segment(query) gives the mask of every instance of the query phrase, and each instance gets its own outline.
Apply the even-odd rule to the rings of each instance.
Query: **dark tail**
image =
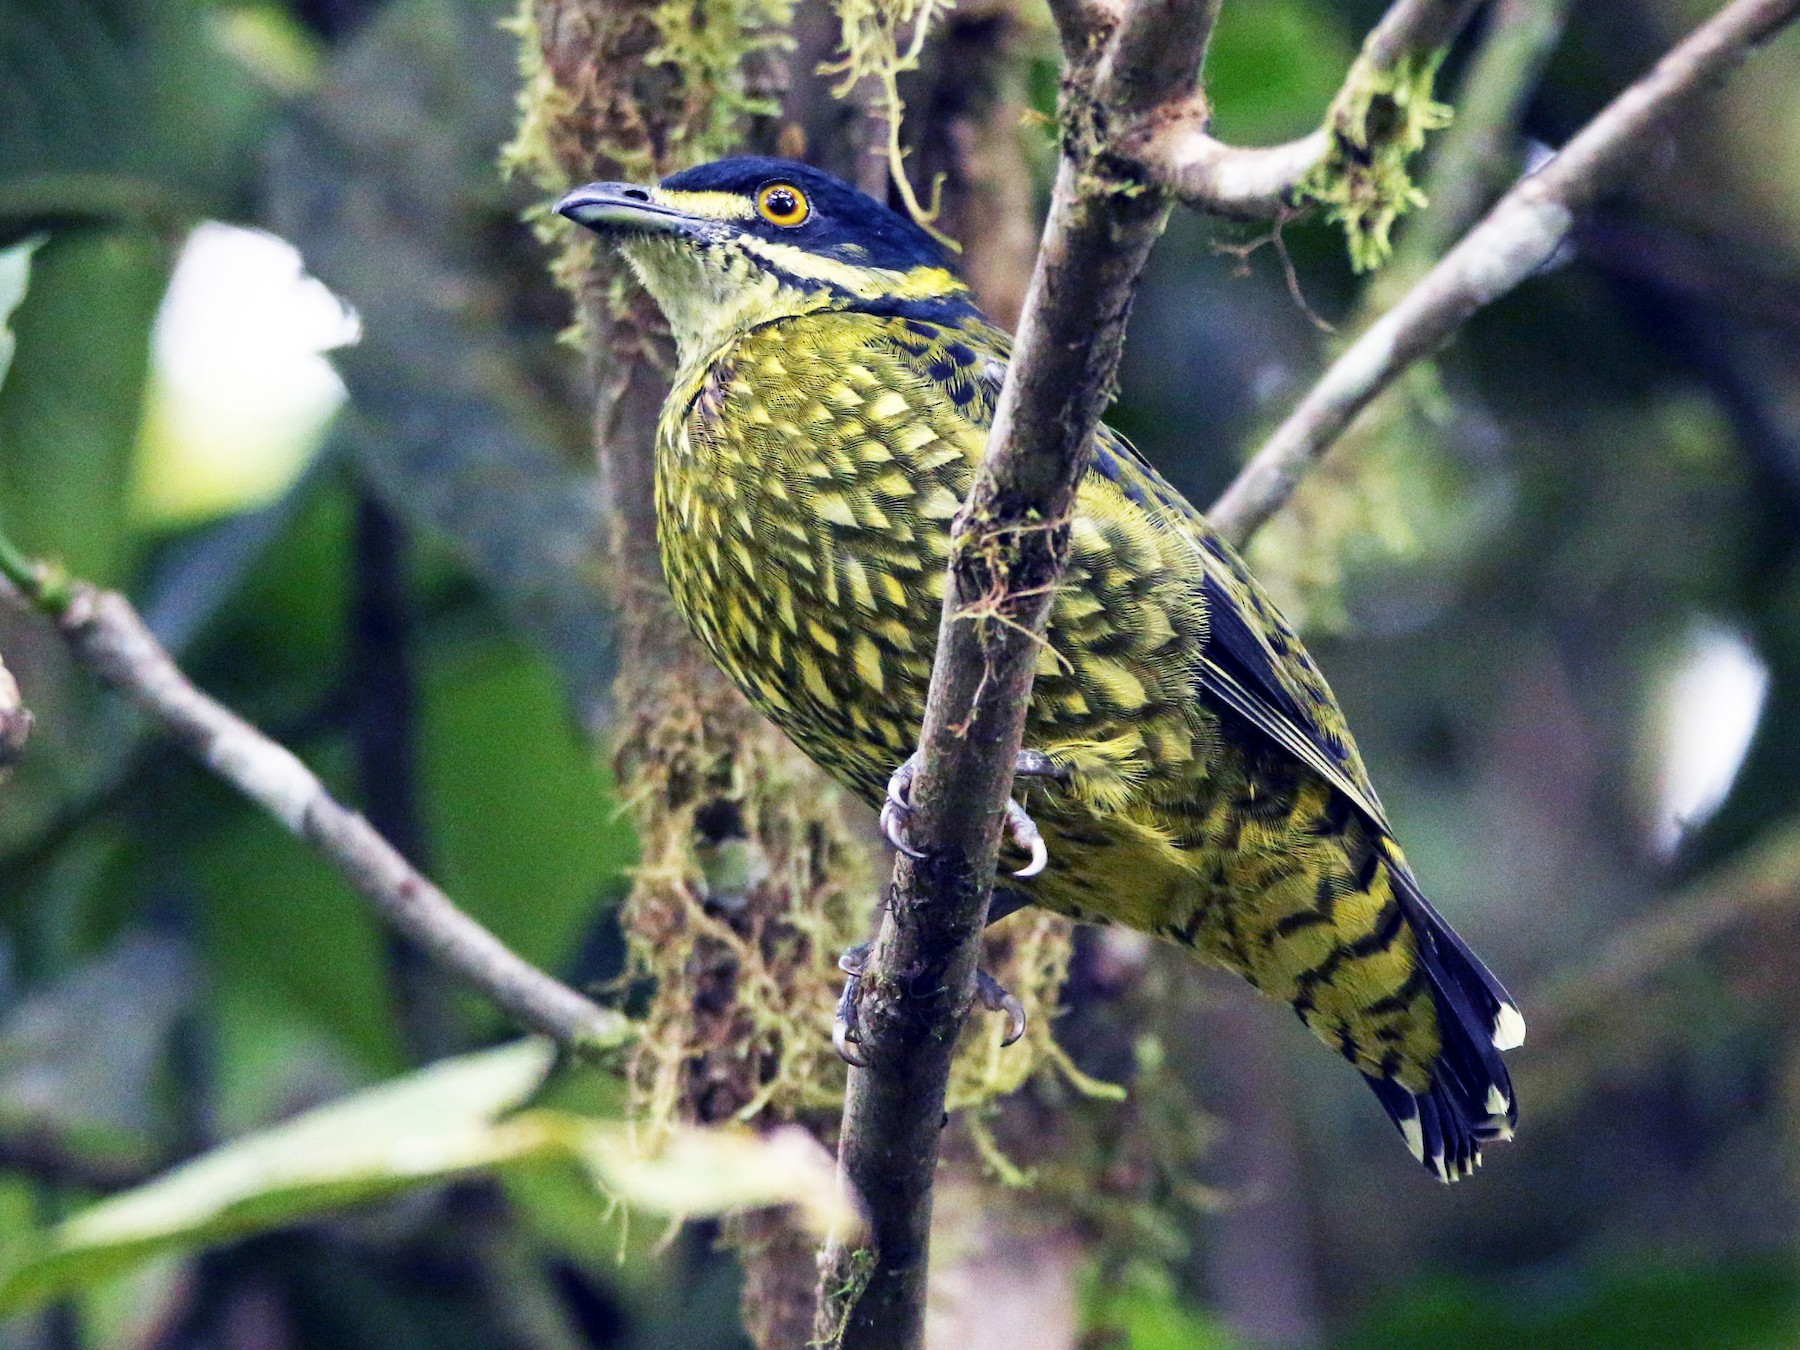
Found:
[[[1442,1047],[1426,1092],[1415,1095],[1396,1081],[1365,1075],[1377,1098],[1398,1127],[1415,1157],[1443,1182],[1470,1175],[1481,1160],[1481,1144],[1511,1139],[1518,1120],[1517,1101],[1500,1053],[1523,1043],[1526,1022],[1505,989],[1422,895],[1402,860],[1394,857],[1390,871],[1401,908],[1414,933],[1438,1014]]]

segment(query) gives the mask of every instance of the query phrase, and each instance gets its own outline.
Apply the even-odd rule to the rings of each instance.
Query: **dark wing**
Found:
[[[1133,502],[1160,515],[1191,542],[1200,568],[1200,583],[1208,624],[1208,639],[1199,676],[1200,688],[1216,705],[1231,711],[1337,788],[1380,831],[1391,834],[1386,817],[1329,686],[1289,624],[1272,605],[1241,560],[1197,510],[1118,434],[1102,427],[1096,446],[1093,472],[1114,482]]]

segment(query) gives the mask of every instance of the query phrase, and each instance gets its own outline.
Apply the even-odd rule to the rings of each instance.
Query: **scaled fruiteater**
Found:
[[[1015,888],[1030,902],[1084,921],[1119,923],[1183,945],[1292,1005],[1310,1030],[1360,1070],[1416,1157],[1444,1181],[1472,1171],[1484,1142],[1511,1137],[1518,1110],[1500,1052],[1523,1041],[1524,1020],[1502,987],[1421,894],[1324,677],[1234,552],[1122,438],[1102,426],[1076,508],[1070,565],[1054,604],[1027,725],[1026,746],[1047,755],[1059,781],[1027,788],[1053,863]],[[570,193],[557,210],[616,242],[671,324],[680,363],[656,438],[656,491],[662,559],[678,609],[725,671],[813,760],[872,805],[913,749],[922,718],[943,594],[950,526],[983,451],[1010,348],[924,230],[832,177],[789,161],[745,157],[703,165],[649,186],[599,182]]]

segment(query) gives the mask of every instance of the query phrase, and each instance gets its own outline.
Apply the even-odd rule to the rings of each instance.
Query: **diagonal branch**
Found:
[[[413,868],[361,815],[341,805],[297,757],[192,685],[123,595],[57,577],[46,567],[26,561],[0,535],[0,573],[32,607],[52,619],[79,664],[148,713],[160,727],[205,766],[268,812],[293,834],[314,846],[398,931],[529,1028],[542,1032],[577,1052],[596,1052],[618,1046],[629,1037],[630,1020],[600,1006],[523,960]]]
[[[1734,0],[1664,56],[1652,71],[1617,97],[1542,169],[1518,183],[1414,288],[1343,353],[1274,433],[1208,512],[1219,532],[1239,547],[1290,497],[1304,474],[1324,455],[1362,409],[1414,361],[1437,350],[1474,313],[1504,295],[1544,266],[1567,238],[1578,214],[1623,178],[1652,136],[1665,127],[1686,101],[1730,71],[1755,47],[1800,15],[1800,0]]]
[[[871,1252],[837,1242],[825,1253],[817,1330],[824,1341],[853,1350],[914,1350],[922,1344],[932,1190],[951,1054],[970,1001],[1013,772],[1050,605],[1065,562],[1075,491],[1088,459],[1093,431],[1111,395],[1135,280],[1169,213],[1167,197],[1130,177],[1114,153],[1118,128],[1133,128],[1191,100],[1216,6],[1181,0],[1134,0],[1106,45],[1082,50],[1078,34],[1064,33],[1074,56],[1064,96],[1062,158],[1011,365],[1002,389],[987,452],[953,531],[949,575],[921,741],[909,833],[925,857],[897,861],[889,905],[865,968],[859,1019],[867,1068],[850,1072],[840,1147],[840,1176],[862,1197],[871,1218]]]

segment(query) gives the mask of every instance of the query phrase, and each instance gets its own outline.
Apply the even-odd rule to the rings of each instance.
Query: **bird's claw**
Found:
[[[1016,800],[1008,799],[1006,813],[1006,824],[1013,841],[1030,854],[1030,859],[1024,867],[1011,872],[1016,879],[1034,877],[1043,871],[1048,861],[1048,850],[1041,833],[1029,813]]]
[[[911,785],[917,771],[917,755],[907,759],[889,779],[879,819],[881,833],[888,843],[902,854],[916,860],[926,856],[924,852],[913,847],[907,839],[905,833],[906,820],[911,811],[909,797]]]
[[[978,969],[976,979],[976,995],[983,1007],[992,1012],[1004,1012],[1009,1020],[1007,1032],[1002,1041],[1002,1047],[1010,1047],[1022,1037],[1027,1027],[1027,1016],[1023,1003],[984,969]]]
[[[867,1068],[868,1064],[862,1053],[859,1020],[858,995],[869,947],[866,943],[849,949],[840,956],[838,966],[848,976],[837,1005],[833,1028],[833,1045],[841,1059],[854,1067]],[[1022,1037],[1027,1027],[1027,1016],[1023,1003],[985,970],[978,968],[976,976],[976,998],[987,1010],[1006,1014],[1009,1023],[1001,1046],[1010,1047]]]
[[[917,758],[915,754],[902,764],[889,779],[879,821],[882,835],[899,853],[916,860],[924,858],[924,852],[912,846],[905,833],[907,819],[911,812],[910,789],[917,772]],[[1006,811],[1006,826],[1012,841],[1030,855],[1027,865],[1011,874],[1016,878],[1030,878],[1042,872],[1048,864],[1048,850],[1041,833],[1029,813],[1015,800],[1009,798]],[[1063,782],[1067,775],[1043,751],[1021,750],[1015,762],[1014,777],[1040,777]]]

